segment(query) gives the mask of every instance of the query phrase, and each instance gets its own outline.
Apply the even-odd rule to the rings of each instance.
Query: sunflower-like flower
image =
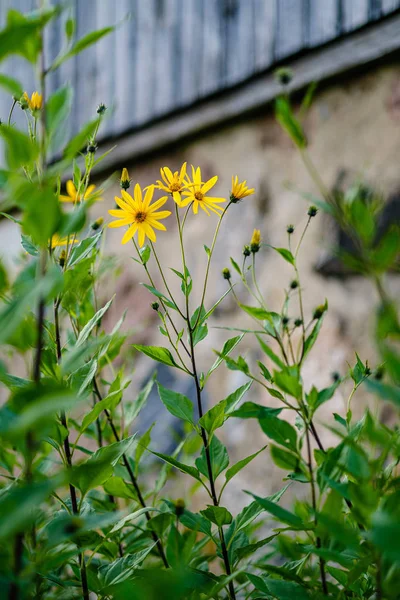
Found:
[[[39,111],[42,107],[42,96],[39,92],[35,91],[36,92],[33,92],[30,98],[26,91],[24,93],[22,99],[23,102],[28,105],[28,107],[32,112]]]
[[[246,185],[247,181],[239,182],[238,176],[232,177],[232,185],[230,198],[231,202],[236,203],[240,200],[250,195],[254,194],[255,190],[254,188],[250,188]]]
[[[67,195],[60,195],[59,198],[61,202],[64,202],[76,204],[78,202],[82,199],[81,195],[78,196],[77,190],[72,180],[67,180],[66,187]],[[95,192],[96,186],[93,184],[89,185],[86,191],[83,196],[83,200],[91,200],[93,197],[100,192]],[[96,200],[101,200],[101,198],[97,196]]]
[[[252,253],[256,253],[259,251],[261,243],[261,235],[260,230],[256,229],[254,229],[250,243],[250,248]]]
[[[197,215],[199,207],[206,212],[207,215],[211,215],[209,211],[219,214],[224,209],[218,205],[221,203],[226,202],[226,198],[212,197],[206,195],[218,181],[218,176],[214,176],[206,182],[202,182],[202,179],[200,167],[196,169],[192,166],[192,181],[188,177],[185,183],[185,189],[182,193],[183,199],[182,197],[181,206],[184,207],[193,202],[193,212]]]
[[[157,180],[155,187],[168,193],[172,195],[175,202],[181,207],[182,203],[181,194],[185,187],[186,167],[188,163],[184,162],[179,172],[177,170],[173,173],[168,167],[164,167],[160,169],[161,177],[163,181]]]
[[[138,241],[140,248],[144,245],[146,237],[153,242],[156,242],[156,236],[154,229],[165,231],[166,227],[158,221],[169,216],[171,211],[163,211],[157,212],[157,209],[164,205],[169,197],[163,197],[151,204],[155,188],[154,184],[148,187],[143,198],[142,191],[138,183],[134,188],[134,195],[133,197],[123,189],[121,191],[122,198],[116,197],[114,198],[120,209],[113,209],[108,211],[110,215],[117,218],[119,220],[111,222],[108,226],[112,228],[125,226],[129,226],[122,239],[122,244],[126,244],[138,231]]]
[[[57,233],[52,236],[52,237],[48,244],[50,244],[52,249],[62,246],[66,246],[71,244],[75,244],[79,243],[79,240],[75,239],[77,238],[73,236],[67,237],[60,237]]]

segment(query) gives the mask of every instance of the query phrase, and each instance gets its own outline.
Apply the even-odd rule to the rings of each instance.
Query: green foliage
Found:
[[[355,600],[398,600],[400,551],[399,475],[400,441],[398,426],[381,422],[377,409],[353,412],[354,395],[364,389],[374,396],[378,408],[384,400],[400,407],[399,310],[384,286],[386,271],[398,268],[399,234],[396,226],[379,235],[383,199],[359,184],[342,193],[327,190],[311,162],[302,123],[316,86],[309,87],[297,117],[287,94],[276,102],[276,118],[292,139],[322,196],[314,200],[296,246],[274,247],[264,242],[229,260],[232,268],[227,289],[209,308],[210,270],[222,217],[217,223],[212,244],[204,247],[205,274],[193,281],[185,250],[185,216],[176,223],[182,261],[166,270],[154,246],[143,245],[130,265],[149,277],[144,286],[157,300],[154,316],[160,319],[166,347],[132,343],[124,315],[114,316],[119,304],[104,293],[103,283],[120,273],[114,261],[102,254],[102,223],[89,226],[91,206],[104,190],[99,190],[85,200],[93,169],[108,153],[94,157],[105,106],[69,140],[65,138],[73,93],[69,86],[62,87],[34,108],[21,97],[24,83],[1,74],[0,86],[19,99],[11,102],[10,110],[25,110],[25,129],[2,124],[0,131],[7,166],[0,173],[3,215],[21,229],[21,257],[16,275],[0,263],[0,380],[5,390],[0,412],[0,511],[1,588],[5,598],[61,598],[214,600],[351,598]],[[312,381],[303,364],[321,347],[320,334],[328,307],[327,300],[307,314],[298,260],[304,236],[319,207],[328,213],[354,242],[355,251],[342,258],[374,283],[380,300],[375,329],[379,363],[372,368],[361,351],[347,371],[322,388]],[[65,44],[46,72],[41,72],[42,29],[68,7],[60,5],[25,16],[11,9],[0,35],[0,59],[19,53],[44,77],[115,29],[111,25],[74,41],[75,20],[65,18]],[[177,377],[192,381],[196,401],[157,382],[159,401],[181,424],[174,451],[160,452],[157,422],[144,425],[139,416],[154,390],[155,373],[141,390],[136,381],[136,361],[151,364],[150,359],[172,369]],[[235,331],[212,355],[203,343],[204,374],[198,371],[198,346],[213,330],[212,316],[229,293],[253,327]],[[283,291],[281,304],[267,306],[255,268],[267,247],[276,251],[292,271],[292,285]],[[245,450],[232,462],[231,449],[242,449],[233,435],[241,420],[247,440],[258,427],[269,444],[248,455]],[[222,399],[213,397],[212,381],[226,367],[242,384]],[[348,394],[346,409],[323,420],[320,411],[338,392]],[[77,193],[68,206],[60,202],[61,182],[71,176]],[[270,495],[269,473],[280,469],[285,486]],[[236,513],[233,508],[248,496],[238,494],[244,474],[251,501]],[[177,297],[167,277],[179,282]],[[234,503],[228,494],[237,480]],[[15,216],[6,212],[11,205],[19,211]],[[322,422],[330,434],[328,447]],[[162,277],[151,276],[157,265]],[[205,390],[211,403],[205,407]]]

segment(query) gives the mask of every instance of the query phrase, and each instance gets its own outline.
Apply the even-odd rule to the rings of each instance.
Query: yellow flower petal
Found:
[[[215,176],[209,180],[201,187],[201,191],[204,195],[205,194],[216,184],[218,180],[218,176]]]
[[[71,197],[72,201],[76,201],[77,191],[74,184],[72,180],[68,180],[66,184],[66,188],[67,194]]]
[[[137,223],[133,223],[125,233],[121,241],[122,244],[126,244],[130,239],[132,239],[136,232],[138,227],[138,225]]]

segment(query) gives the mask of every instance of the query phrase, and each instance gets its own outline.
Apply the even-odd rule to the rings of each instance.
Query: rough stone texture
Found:
[[[292,222],[296,227],[295,244],[306,221],[307,204],[297,191],[317,194],[297,152],[276,123],[270,109],[263,115],[242,121],[194,140],[175,150],[136,165],[126,164],[132,178],[144,187],[159,177],[159,166],[169,165],[174,171],[185,161],[201,166],[204,178],[219,174],[215,195],[229,195],[231,174],[237,174],[257,190],[256,195],[230,207],[222,226],[210,275],[206,306],[210,305],[228,288],[221,275],[221,269],[229,264],[229,256],[241,261],[242,246],[249,241],[254,227],[261,229],[263,241],[274,246],[286,246],[286,225]],[[339,82],[324,89],[317,95],[306,124],[311,156],[328,187],[334,184],[341,169],[346,169],[350,178],[359,176],[387,195],[397,191],[399,184],[398,158],[400,151],[399,123],[400,73],[397,67],[388,66]],[[305,387],[329,385],[333,371],[345,372],[357,349],[363,360],[368,358],[374,365],[373,322],[377,297],[370,283],[357,276],[343,281],[322,278],[313,268],[330,248],[333,232],[327,217],[318,215],[311,224],[300,254],[300,269],[306,315],[310,315],[314,307],[328,298],[329,308],[319,340],[304,368]],[[130,341],[165,345],[165,340],[156,330],[157,317],[150,307],[152,296],[138,283],[146,280],[144,272],[130,257],[135,255],[132,245],[120,246],[121,230],[107,230],[106,251],[117,255],[124,270],[114,289],[114,282],[104,286],[101,293],[105,300],[115,291],[116,300],[105,322],[114,324],[122,310],[128,309],[127,326],[135,330]],[[249,498],[240,491],[249,487],[262,496],[281,488],[282,473],[271,463],[267,449],[230,484],[226,504],[233,509],[247,502]],[[197,307],[206,261],[203,244],[210,246],[217,217],[190,214],[185,231],[188,265],[195,283],[191,307]],[[268,306],[278,312],[283,302],[283,290],[294,276],[292,268],[270,249],[263,249],[257,257],[260,284]],[[206,370],[214,359],[210,350],[221,348],[225,340],[233,334],[217,327],[252,327],[252,321],[236,309],[233,299],[228,296],[210,324],[210,335],[197,348],[199,369]],[[231,464],[262,447],[267,441],[255,421],[232,420],[224,428],[222,436],[231,456]],[[207,389],[208,406],[213,405],[245,381],[245,377],[222,366],[210,379]],[[168,220],[169,232],[158,236],[157,251],[164,265],[179,268],[180,256],[174,219],[172,215]],[[317,426],[327,445],[333,436],[323,426],[334,411],[344,415],[345,397],[340,392],[318,412]],[[19,251],[19,244],[14,224],[3,221],[0,225],[1,252],[10,260],[10,253]],[[261,355],[257,343],[248,334],[242,342],[241,351],[253,364]],[[248,398],[270,406],[277,404],[263,389],[254,384]],[[135,363],[137,381],[143,380],[154,367],[150,360],[138,357]],[[104,202],[96,206],[93,216],[104,215],[114,203],[111,191]],[[354,412],[359,414],[364,404],[365,394],[361,391],[354,401]],[[177,278],[170,272],[167,279],[177,297],[179,288]],[[400,291],[399,281],[394,277],[389,283],[394,295]],[[251,303],[239,284],[236,290],[242,301]],[[295,319],[299,313],[295,300],[289,312]],[[151,270],[161,288],[155,265],[152,260]]]

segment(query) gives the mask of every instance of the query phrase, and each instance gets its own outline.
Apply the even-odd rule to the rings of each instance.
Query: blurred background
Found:
[[[327,187],[348,193],[360,186],[367,193],[383,195],[386,203],[381,230],[400,217],[400,63],[400,0],[75,0],[71,5],[77,20],[77,38],[92,30],[119,23],[114,33],[63,65],[50,79],[48,94],[69,82],[75,90],[68,137],[95,116],[99,102],[109,107],[99,138],[99,153],[117,145],[95,172],[97,186],[126,166],[133,180],[145,186],[159,178],[159,168],[165,165],[176,171],[184,161],[201,167],[205,179],[219,175],[215,196],[229,196],[232,174],[246,180],[257,193],[230,208],[223,223],[212,269],[207,302],[209,306],[228,289],[220,271],[229,264],[229,256],[241,260],[243,245],[249,242],[254,226],[260,229],[264,241],[274,246],[286,246],[288,223],[295,225],[295,240],[306,222],[308,205],[318,193],[306,172],[296,149],[274,119],[273,100],[283,90],[274,73],[281,66],[290,67],[294,76],[285,88],[299,103],[309,83],[319,82],[305,125],[310,153]],[[307,315],[328,297],[329,308],[318,344],[305,365],[305,387],[329,385],[333,372],[345,374],[356,350],[374,365],[373,320],[376,299],[370,283],[341,264],[333,249],[346,246],[347,240],[326,215],[318,214],[310,226],[299,261]],[[120,245],[120,230],[105,230],[104,249],[120,269],[120,278],[109,278],[99,291],[105,303],[115,292],[117,296],[106,322],[111,328],[125,309],[130,343],[164,344],[157,330],[158,318],[150,306],[153,297],[140,284],[146,278],[133,259],[132,247]],[[228,296],[215,314],[208,338],[198,346],[200,369],[209,368],[213,349],[220,350],[232,333],[223,328],[249,327],[250,323]],[[264,249],[259,261],[260,281],[269,309],[279,312],[294,272],[278,255]],[[210,245],[217,216],[190,216],[187,225],[188,261],[195,287],[201,287],[207,257],[202,244]],[[256,422],[231,419],[225,428],[225,442],[233,462],[261,448],[265,439]],[[255,492],[266,496],[281,485],[269,460],[257,459],[232,486],[232,504],[243,504],[246,481],[252,481]],[[142,429],[158,418],[158,430],[153,436],[161,450],[168,451],[180,433],[169,412],[161,418],[161,402],[153,392]],[[18,227],[7,219],[0,220],[0,255],[8,266],[15,269],[22,252]],[[245,375],[221,367],[206,388],[208,404],[213,405],[245,381]],[[167,233],[158,237],[157,246],[165,266],[178,267],[179,253],[172,216]],[[29,95],[36,89],[34,75],[23,59],[12,58],[2,71],[22,81]],[[60,52],[67,12],[47,34],[46,49],[49,60]],[[93,218],[107,215],[119,191],[118,176],[93,210]],[[144,358],[132,357],[136,389],[154,371],[154,363]],[[187,382],[165,367],[158,370],[161,382],[191,396]],[[0,0],[0,26],[11,7],[24,12],[34,9],[35,0]],[[339,394],[321,410],[319,427],[328,441],[330,433],[323,427],[323,414],[345,411],[344,398]],[[244,338],[241,351],[251,362],[262,358],[250,335]],[[273,407],[275,401],[253,384],[249,398]],[[12,99],[0,92],[0,118],[6,121]],[[399,279],[394,274],[389,282],[393,294],[400,291]],[[361,393],[353,410],[361,412],[367,400]],[[392,417],[386,408],[380,416],[384,421]],[[289,313],[293,320],[298,317],[295,304]],[[238,296],[246,302],[246,294],[238,287]],[[171,288],[178,283],[170,277]]]

